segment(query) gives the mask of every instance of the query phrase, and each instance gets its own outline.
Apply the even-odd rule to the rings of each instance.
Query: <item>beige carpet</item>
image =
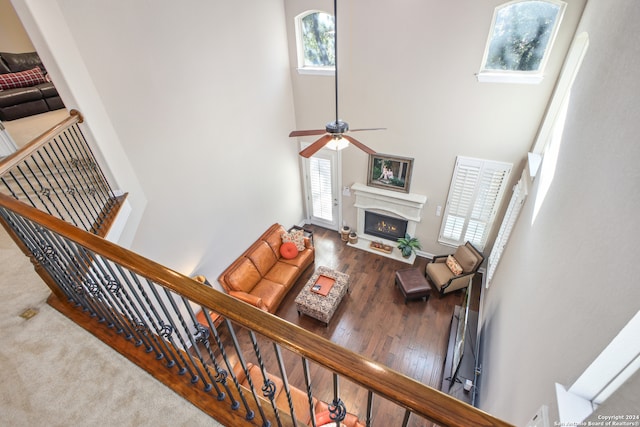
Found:
[[[49,290],[35,273],[29,261],[17,248],[4,229],[0,226],[0,289],[2,293],[0,302],[0,426],[48,426],[217,426],[221,425],[140,369],[46,304]],[[19,315],[30,307],[39,313],[28,321]]]
[[[66,109],[61,109],[10,121],[2,122],[7,131],[18,147],[21,147],[61,121],[70,115]]]

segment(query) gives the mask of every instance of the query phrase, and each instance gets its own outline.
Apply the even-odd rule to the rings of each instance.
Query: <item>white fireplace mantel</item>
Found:
[[[426,196],[414,193],[405,193],[367,186],[356,182],[351,188],[355,195],[355,201],[354,205],[357,209],[357,225],[358,243],[353,245],[361,249],[412,264],[415,258],[415,253],[408,259],[403,258],[396,246],[396,242],[383,239],[370,235],[364,233],[365,211],[372,211],[386,214],[407,220],[407,233],[415,237],[416,226],[421,220],[422,210],[427,200]],[[380,241],[394,248],[391,254],[387,254],[371,249],[369,245],[371,241]]]

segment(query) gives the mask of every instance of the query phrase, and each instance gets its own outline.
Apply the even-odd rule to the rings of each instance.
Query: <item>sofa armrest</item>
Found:
[[[466,288],[469,284],[470,281],[473,277],[474,273],[468,273],[456,276],[449,280],[449,282],[442,287],[441,292],[442,294],[455,291],[461,289]]]
[[[434,256],[431,262],[434,263],[441,263],[446,262],[447,258],[450,255],[438,255]]]
[[[241,291],[228,291],[229,295],[265,311],[268,311],[268,309],[261,298]]]

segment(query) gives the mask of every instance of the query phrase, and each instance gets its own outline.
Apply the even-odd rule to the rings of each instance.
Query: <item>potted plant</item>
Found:
[[[413,237],[412,238],[409,234],[405,234],[406,237],[397,239],[397,243],[398,243],[397,247],[399,248],[401,252],[403,257],[408,258],[412,253],[416,251],[416,249],[421,249],[421,245],[417,238]]]

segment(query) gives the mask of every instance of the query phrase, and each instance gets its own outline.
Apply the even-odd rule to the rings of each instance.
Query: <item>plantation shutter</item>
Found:
[[[526,182],[523,171],[523,176],[514,187],[512,196],[490,255],[488,261],[486,286],[488,287],[504,250],[527,195]]]
[[[332,183],[331,170],[331,161],[323,158],[311,157],[309,160],[309,175],[311,191],[313,216],[328,221],[333,221]]]
[[[483,250],[508,180],[512,165],[505,163],[458,156],[447,201],[439,238],[440,243],[456,246],[463,244],[468,240],[480,250]]]

